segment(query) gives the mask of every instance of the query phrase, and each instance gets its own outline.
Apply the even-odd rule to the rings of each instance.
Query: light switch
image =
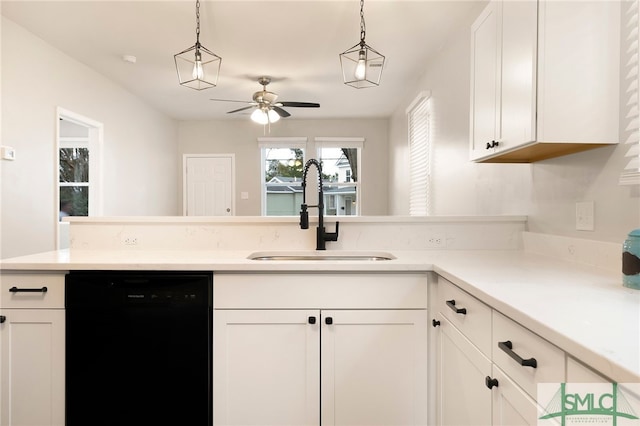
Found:
[[[594,201],[576,202],[576,230],[594,231]]]
[[[16,154],[16,152],[14,148],[6,146],[2,146],[0,149],[0,154],[2,159],[11,161],[15,160]]]

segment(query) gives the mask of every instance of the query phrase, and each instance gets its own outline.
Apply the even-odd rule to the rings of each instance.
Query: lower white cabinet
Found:
[[[426,398],[427,322],[426,311],[411,310],[215,310],[214,318],[214,425],[227,425],[426,425]]]
[[[427,425],[428,387],[427,361],[428,355],[427,277],[420,274],[347,274],[329,274],[215,275],[214,283],[214,425],[368,425]]]
[[[0,388],[0,426],[26,426],[65,425],[64,398],[65,393],[64,380],[65,363],[64,354],[64,310],[44,309],[2,309],[0,313],[4,318],[4,322],[0,325],[0,377],[2,378]]]
[[[65,422],[65,323],[64,300],[64,273],[22,272],[3,272],[0,276],[0,426],[63,426]]]
[[[565,380],[565,355],[563,351],[491,308],[442,277],[438,277],[438,312],[432,323],[437,336],[436,362],[437,376],[436,393],[437,425],[506,425],[536,425],[538,421],[538,407],[535,400],[537,385],[544,382],[560,383]]]
[[[437,346],[437,424],[441,425],[462,426],[472,426],[491,425],[491,410],[492,394],[485,384],[485,378],[491,374],[491,361],[470,342],[462,333],[439,313],[437,318],[438,333]]]
[[[520,425],[535,426],[538,422],[538,416],[537,403],[528,395],[499,368],[493,365],[493,377],[489,380],[495,380],[496,386],[492,388],[492,424],[498,426],[509,426]]]

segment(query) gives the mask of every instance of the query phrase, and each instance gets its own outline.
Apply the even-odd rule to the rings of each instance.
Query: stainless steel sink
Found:
[[[264,252],[255,252],[248,256],[248,259],[260,261],[384,261],[396,259],[392,254],[386,252],[370,251],[278,251],[266,251]]]

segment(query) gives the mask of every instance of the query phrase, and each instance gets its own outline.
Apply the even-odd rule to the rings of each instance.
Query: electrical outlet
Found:
[[[594,231],[594,201],[586,201],[584,202],[576,202],[576,230]]]
[[[131,236],[127,236],[122,238],[122,243],[125,245],[130,246],[134,246],[138,244],[138,240],[137,237]]]
[[[443,233],[435,233],[430,236],[429,236],[427,240],[428,242],[428,247],[435,248],[444,248],[446,244],[446,239]]]

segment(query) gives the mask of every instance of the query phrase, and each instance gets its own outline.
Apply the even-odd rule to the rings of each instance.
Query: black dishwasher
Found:
[[[66,274],[66,426],[107,425],[167,425],[211,426],[212,420],[212,274],[184,272],[130,272],[80,271]]]

